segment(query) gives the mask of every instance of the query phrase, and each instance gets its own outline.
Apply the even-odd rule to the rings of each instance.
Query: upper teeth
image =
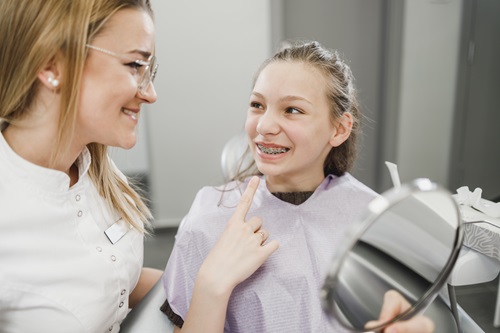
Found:
[[[264,147],[264,146],[259,144],[258,146],[261,151],[267,154],[279,154],[287,152],[290,149],[288,148],[280,148],[268,147]]]
[[[134,118],[135,119],[137,119],[137,114],[135,112],[125,109],[123,109],[123,112],[128,115]]]

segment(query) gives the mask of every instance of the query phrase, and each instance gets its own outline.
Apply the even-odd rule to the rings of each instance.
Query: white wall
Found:
[[[433,0],[427,1],[407,0],[405,4],[405,14],[401,65],[400,108],[397,139],[396,162],[403,182],[420,177],[426,177],[445,186],[448,186],[448,178],[457,73],[461,18],[462,0]]]
[[[220,184],[222,180],[220,157],[223,146],[228,139],[243,129],[253,74],[262,61],[270,55],[271,36],[270,27],[270,2],[265,0],[239,1],[224,0],[208,1],[201,0],[181,1],[152,0],[152,4],[156,15],[156,36],[157,54],[160,64],[155,86],[159,96],[158,102],[148,108],[148,128],[151,165],[150,175],[154,214],[156,226],[176,226],[187,212],[196,193],[202,186]]]

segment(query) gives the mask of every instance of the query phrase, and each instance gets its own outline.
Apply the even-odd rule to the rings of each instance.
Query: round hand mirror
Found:
[[[340,250],[333,260],[321,294],[323,306],[327,312],[336,316],[339,322],[350,330],[361,332],[379,330],[396,321],[407,319],[425,309],[433,300],[447,279],[459,254],[463,236],[459,208],[449,192],[427,179],[418,179],[397,189],[389,190],[371,202],[358,224],[352,228]],[[372,323],[379,319],[385,293],[390,290],[396,290],[411,304],[407,310],[383,323]]]

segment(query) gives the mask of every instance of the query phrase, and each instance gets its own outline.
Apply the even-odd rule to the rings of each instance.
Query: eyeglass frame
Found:
[[[86,47],[97,51],[102,53],[107,54],[116,58],[126,60],[137,64],[141,66],[145,66],[144,71],[141,78],[138,82],[138,91],[140,95],[145,96],[147,92],[149,85],[154,83],[154,80],[156,76],[159,65],[156,60],[156,56],[153,55],[149,56],[148,61],[136,59],[131,58],[123,54],[121,54],[99,47],[90,44],[86,44]]]

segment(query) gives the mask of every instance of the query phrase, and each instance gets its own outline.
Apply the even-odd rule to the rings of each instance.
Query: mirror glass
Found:
[[[364,331],[377,330],[397,320],[406,319],[423,309],[432,301],[450,273],[458,255],[462,240],[462,230],[458,206],[449,192],[427,179],[417,179],[411,183],[405,184],[398,189],[392,189],[384,193],[370,203],[359,223],[352,228],[338,255],[333,259],[329,274],[322,291],[322,300],[325,309],[349,329],[356,331]],[[390,290],[396,290],[408,300],[410,306],[406,311],[384,323],[374,325],[368,322],[378,320],[383,301],[384,293]]]

